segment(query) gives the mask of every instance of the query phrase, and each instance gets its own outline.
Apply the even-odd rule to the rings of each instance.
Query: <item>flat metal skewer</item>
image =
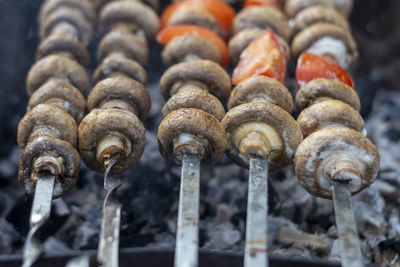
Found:
[[[174,267],[194,267],[198,266],[198,241],[199,205],[200,170],[200,156],[195,154],[184,153],[182,159],[182,166],[180,190],[178,218],[178,224],[176,241],[175,258]]]
[[[364,266],[362,262],[362,257],[361,252],[360,243],[356,226],[354,214],[352,207],[351,195],[349,185],[347,181],[342,181],[332,180],[332,192],[336,223],[340,245],[342,267],[360,267]]]
[[[250,157],[249,177],[248,194],[247,211],[246,224],[246,235],[245,252],[244,267],[264,267],[268,266],[267,241],[267,237],[268,227],[267,223],[268,211],[268,162],[267,158],[251,154]]]
[[[120,232],[121,206],[116,197],[116,191],[121,184],[120,180],[113,175],[109,174],[112,168],[119,159],[119,154],[109,160],[106,165],[106,170],[104,176],[104,187],[106,191],[106,194],[103,206],[103,213],[101,230],[98,250],[97,259],[101,266],[108,267],[118,267],[118,260],[119,238]]]
[[[38,178],[36,184],[33,202],[31,210],[30,219],[30,230],[26,239],[23,251],[23,267],[29,267],[33,265],[37,260],[43,252],[43,246],[41,243],[39,236],[39,230],[45,223],[50,216],[51,210],[51,203],[52,199],[55,180],[55,175],[47,174],[41,174]]]

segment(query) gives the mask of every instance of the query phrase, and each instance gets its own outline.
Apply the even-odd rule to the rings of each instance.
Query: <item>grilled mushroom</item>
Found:
[[[285,7],[285,11],[288,16],[292,18],[293,17],[302,10],[303,10],[308,7],[317,5],[338,10],[338,11],[346,17],[348,17],[351,11],[353,4],[353,0],[286,0]]]

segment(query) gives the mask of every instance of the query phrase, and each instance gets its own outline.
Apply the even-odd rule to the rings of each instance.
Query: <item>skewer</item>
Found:
[[[118,266],[118,259],[119,237],[120,231],[121,211],[121,207],[116,197],[116,192],[121,184],[120,180],[110,173],[114,165],[118,162],[119,156],[117,153],[116,156],[112,157],[106,164],[105,162],[106,168],[104,175],[104,187],[106,191],[103,207],[103,213],[100,237],[97,258],[98,262],[102,264],[102,266],[109,267]]]
[[[53,195],[53,189],[55,181],[55,175],[49,174],[39,174],[36,185],[33,202],[31,210],[30,219],[30,230],[26,239],[23,251],[23,267],[28,267],[32,266],[35,261],[39,258],[43,251],[43,246],[41,243],[39,236],[39,229],[43,226],[50,216],[51,208],[51,203]]]
[[[199,231],[198,227],[199,221],[200,169],[200,157],[196,154],[184,153],[182,159],[182,167],[180,191],[178,218],[178,223],[175,254],[175,267],[184,266],[198,266],[198,235]]]
[[[268,210],[268,163],[267,158],[251,154],[250,157],[249,178],[248,199],[247,206],[246,229],[245,259],[244,266],[268,266],[267,241],[268,226],[267,222]]]
[[[354,215],[352,207],[351,194],[349,187],[348,181],[337,181],[333,180],[332,183],[332,191],[333,203],[335,212],[335,216],[337,228],[340,244],[342,264],[343,267],[363,267],[362,260],[360,244],[358,237]]]

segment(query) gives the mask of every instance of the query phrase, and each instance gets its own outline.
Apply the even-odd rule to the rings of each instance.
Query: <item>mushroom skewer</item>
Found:
[[[172,65],[163,75],[160,82],[161,93],[168,100],[162,110],[164,118],[159,127],[158,136],[159,148],[162,155],[177,165],[182,165],[175,256],[174,267],[198,266],[198,236],[200,184],[200,164],[214,164],[224,153],[227,142],[225,132],[220,122],[225,114],[223,105],[229,96],[231,88],[228,74],[216,63],[226,67],[229,60],[228,50],[223,38],[228,37],[234,13],[233,9],[221,1],[203,1],[189,0],[170,5],[164,12],[161,18],[161,24],[166,27],[158,34],[157,41],[165,46],[162,53],[162,58],[165,64]]]
[[[285,8],[288,15],[293,18],[292,29],[292,52],[295,57],[299,57],[296,70],[296,77],[299,89],[296,98],[296,103],[299,110],[303,110],[297,120],[305,138],[295,154],[295,167],[297,176],[302,186],[313,195],[333,200],[337,228],[341,251],[342,266],[346,267],[355,266],[363,266],[360,245],[351,200],[351,195],[355,194],[367,187],[373,182],[379,169],[379,154],[374,145],[364,136],[360,133],[364,127],[364,123],[358,112],[360,105],[359,99],[354,89],[354,84],[352,78],[346,71],[355,63],[357,56],[357,48],[345,17],[350,13],[353,0],[340,1],[336,0],[324,1],[305,1],[287,0]]]

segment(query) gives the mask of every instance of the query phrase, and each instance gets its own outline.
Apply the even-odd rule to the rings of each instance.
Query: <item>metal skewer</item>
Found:
[[[23,267],[29,267],[33,265],[37,260],[43,252],[43,246],[41,243],[39,236],[39,230],[45,223],[50,216],[51,208],[51,203],[53,194],[53,190],[55,181],[55,176],[47,173],[39,175],[36,185],[33,202],[31,210],[30,219],[30,230],[27,237],[23,251]]]
[[[120,230],[121,210],[121,206],[116,197],[116,191],[121,184],[120,180],[110,173],[112,168],[119,159],[119,154],[115,154],[117,155],[112,157],[106,162],[105,161],[106,168],[104,176],[104,187],[106,191],[103,207],[103,213],[101,230],[98,250],[97,259],[100,264],[105,267],[118,267],[118,258],[119,238]]]
[[[182,166],[178,218],[178,223],[175,254],[175,260],[174,267],[196,267],[198,264],[198,239],[199,207],[199,197],[200,175],[200,155],[194,154],[184,153],[182,159]]]
[[[332,180],[332,192],[336,223],[340,245],[341,253],[341,261],[343,267],[360,267],[364,266],[362,263],[361,249],[356,226],[354,214],[352,207],[351,195],[348,182],[346,181],[342,181]]]
[[[267,158],[251,154],[250,158],[248,194],[246,228],[245,258],[244,263],[244,267],[263,267],[268,266],[267,243],[267,236],[268,228],[267,224],[268,208],[268,163]]]

